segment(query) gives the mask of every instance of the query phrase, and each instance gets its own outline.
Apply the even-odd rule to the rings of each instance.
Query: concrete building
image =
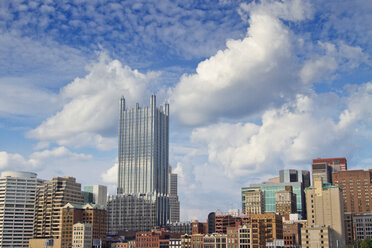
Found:
[[[286,185],[285,190],[277,191],[276,194],[275,204],[276,206],[276,213],[282,215],[287,215],[295,213],[297,213],[296,195],[294,194],[291,186],[287,186]]]
[[[61,248],[61,239],[45,238],[37,238],[33,239],[30,239],[29,242],[29,248],[45,248],[43,247],[52,248]],[[45,245],[48,244],[47,246]]]
[[[92,248],[92,244],[93,240],[92,238],[93,232],[92,225],[88,223],[77,223],[73,225],[72,240],[72,248]]]
[[[42,185],[38,186],[36,195],[35,208],[34,237],[35,238],[49,238],[60,239],[61,235],[61,208],[68,203],[81,204],[83,203],[83,198],[81,192],[81,185],[77,183],[75,178],[71,177],[55,177],[50,181],[45,181]]]
[[[88,192],[92,194],[93,198],[93,201],[88,203],[91,203],[103,206],[104,207],[106,207],[107,203],[107,187],[102,185],[95,185],[91,186],[85,186],[84,188],[84,192]]]
[[[286,170],[280,170],[279,174],[280,174],[279,178],[281,183],[299,182],[303,183],[303,187],[306,188],[310,186],[311,185],[310,176],[310,172],[306,170],[284,169]]]
[[[157,225],[157,211],[156,213],[157,206],[156,197],[151,195],[129,194],[122,194],[118,195],[109,197],[107,206],[108,224],[108,235],[115,235],[122,231],[141,231],[143,232],[152,230],[150,229]]]
[[[321,177],[324,183],[332,183],[332,168],[328,162],[322,162],[314,163],[313,161],[312,166],[312,174],[313,186],[314,184],[314,179],[317,177]]]
[[[372,213],[368,213],[370,214],[366,214],[358,215],[354,216],[353,220],[353,224],[355,229],[355,238],[358,240],[372,239]]]
[[[103,240],[106,238],[107,230],[107,212],[102,205],[90,204],[83,204],[85,205],[67,203],[61,210],[62,211],[61,232],[61,242],[62,248],[70,248],[73,246],[72,233],[73,229],[73,225],[77,223],[86,223],[90,224],[92,231],[92,239]]]
[[[331,231],[329,226],[313,226],[309,227],[303,227],[301,230],[301,240],[302,248],[328,248],[332,247],[337,248],[337,247],[341,248],[346,246],[341,246],[339,243],[339,246],[332,246],[331,239],[331,235],[330,233]]]
[[[322,177],[315,177],[314,187],[305,188],[307,207],[308,212],[307,215],[308,227],[317,226],[324,226],[326,225],[330,227],[330,235],[333,247],[338,247],[335,245],[341,245],[341,247],[345,247],[344,215],[341,191],[339,187],[328,184],[327,183],[323,184]]]
[[[276,196],[276,192],[284,190],[286,186],[292,186],[293,192],[296,196],[296,203],[297,213],[304,217],[306,216],[306,206],[305,201],[304,186],[302,182],[277,183],[269,182],[265,182],[260,184],[251,184],[250,187],[243,187],[241,191],[242,195],[242,209],[245,209],[245,192],[254,189],[259,189],[263,192],[264,198],[264,204],[265,206],[264,213],[272,212],[275,213],[276,211],[276,206],[275,202]]]
[[[169,105],[156,107],[156,96],[152,94],[150,102],[150,107],[140,108],[138,103],[134,109],[126,109],[125,99],[122,97],[120,103],[120,112],[118,158],[118,184],[117,193],[127,195],[137,195],[137,197],[146,200],[150,198],[155,202],[156,209],[155,223],[159,226],[165,225],[169,219],[169,197],[168,193],[169,161]],[[143,201],[133,201],[133,205],[139,202],[140,206],[131,206],[131,208],[139,209],[143,205]],[[144,225],[148,225],[148,221],[144,219]]]
[[[249,189],[244,192],[245,200],[245,208],[243,209],[243,213],[247,215],[254,214],[261,214],[265,212],[265,208],[264,195],[263,191],[258,188],[253,188],[255,189]]]
[[[273,213],[266,213],[264,214],[259,214],[251,215],[252,240],[252,248],[258,248],[265,247],[267,242],[274,242],[275,240],[279,240],[283,239],[283,230],[282,217]]]
[[[323,158],[313,159],[313,164],[316,163],[328,163],[330,167],[331,165],[332,171],[332,172],[345,171],[347,171],[347,161],[345,157],[340,157],[338,158]]]
[[[342,190],[342,195],[344,210],[345,212],[349,212],[355,214],[362,214],[372,212],[372,169],[366,171],[362,170],[356,170],[342,171],[336,172],[332,174],[333,180],[333,184],[339,186]]]
[[[33,235],[33,229],[35,209],[35,205],[36,190],[37,186],[42,184],[42,180],[37,178],[37,174],[30,172],[8,171],[1,172],[0,183],[0,247],[28,247],[28,241]]]
[[[238,240],[239,248],[251,248],[252,246],[252,229],[251,227],[246,225],[243,225],[238,227]]]
[[[171,223],[180,221],[180,204],[178,196],[178,183],[177,174],[173,173],[172,174],[171,166],[169,166],[169,222]]]

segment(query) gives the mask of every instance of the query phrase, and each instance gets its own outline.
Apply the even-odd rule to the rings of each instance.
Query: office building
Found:
[[[274,242],[277,240],[283,240],[283,228],[282,217],[273,213],[266,213],[264,214],[259,214],[251,215],[252,241],[251,239],[252,244],[252,248],[266,247],[266,243],[270,242]]]
[[[72,238],[73,225],[77,223],[86,223],[90,224],[92,231],[92,239],[102,240],[106,238],[107,230],[107,213],[102,205],[94,204],[83,204],[85,205],[68,203],[61,209],[62,214],[61,229],[61,240],[62,248],[70,248],[74,244]]]
[[[301,230],[301,240],[302,248],[324,248],[337,247],[341,248],[346,246],[344,246],[338,245],[340,246],[332,246],[331,237],[330,233],[331,231],[329,226],[321,225],[323,226],[311,226],[303,227]]]
[[[279,175],[280,173],[280,182],[282,183],[299,182],[303,183],[303,187],[306,188],[310,186],[311,185],[310,178],[310,172],[305,170],[286,169],[284,170],[280,170]]]
[[[169,221],[170,223],[179,222],[180,220],[180,204],[178,196],[178,185],[177,174],[173,173],[172,174],[171,166],[169,166]]]
[[[207,226],[208,232],[209,234],[214,233],[215,233],[215,229],[216,217],[216,213],[214,212],[212,212],[208,214],[207,221]]]
[[[264,199],[264,195],[263,191],[258,188],[253,188],[255,189],[249,189],[245,191],[245,207],[243,210],[244,214],[248,215],[253,214],[259,214],[264,213],[265,208]]]
[[[42,184],[42,180],[37,178],[37,174],[30,172],[8,171],[1,172],[0,183],[0,247],[28,247],[28,241],[33,235],[33,229],[35,209],[35,205],[36,190],[37,186]]]
[[[95,185],[91,186],[85,186],[84,188],[84,192],[92,193],[93,201],[87,203],[91,203],[99,205],[106,207],[107,203],[107,187],[102,185]]]
[[[227,227],[234,227],[238,218],[235,217],[229,214],[224,213],[220,212],[217,212],[215,218],[215,232],[217,233],[221,233],[226,234],[227,230]]]
[[[145,199],[151,198],[156,204],[156,224],[160,226],[166,224],[169,219],[168,177],[169,155],[169,105],[156,107],[156,95],[151,95],[150,107],[140,108],[138,103],[134,109],[126,109],[125,99],[122,97],[120,103],[119,141],[118,152],[118,184],[117,193],[127,195],[136,195]],[[134,204],[142,201],[133,201]],[[129,206],[132,208],[139,208],[135,206]]]
[[[118,195],[109,197],[107,206],[108,224],[108,235],[115,235],[122,231],[134,231],[139,232],[150,231],[153,227],[157,225],[156,204],[156,200],[150,195],[141,196],[140,194],[132,194],[134,195],[126,194],[127,195],[122,194]]]
[[[287,215],[295,213],[297,213],[296,195],[293,193],[292,186],[287,186],[286,185],[285,190],[281,190],[276,192],[276,197],[275,201],[276,207],[276,213],[282,215]]]
[[[355,238],[358,240],[372,239],[372,213],[367,214],[355,215],[353,218],[353,223],[355,230]]]
[[[329,164],[328,162],[324,162],[314,163],[313,161],[312,168],[312,172],[313,186],[316,177],[321,177],[324,183],[332,183],[332,168]]]
[[[334,186],[327,183],[323,184],[321,177],[316,177],[313,187],[305,189],[306,196],[307,212],[307,219],[309,227],[316,226],[329,226],[330,230],[331,246],[336,247],[341,244],[341,247],[345,247],[344,214],[342,200],[341,190],[338,186]]]
[[[341,157],[339,158],[323,158],[313,159],[313,164],[316,163],[326,163],[330,165],[332,169],[332,172],[345,171],[347,170],[347,161],[345,157]]]
[[[71,177],[55,177],[50,181],[45,181],[42,185],[38,186],[36,195],[35,208],[34,238],[45,238],[47,237],[57,239],[61,239],[61,208],[68,203],[79,204],[83,204],[83,199],[81,191],[81,184],[77,183],[75,178]]]
[[[90,248],[92,247],[93,239],[93,232],[92,225],[88,223],[77,223],[73,225],[72,240],[72,248]]]
[[[339,186],[342,190],[342,195],[344,210],[345,212],[349,212],[355,214],[362,214],[372,212],[372,169],[366,171],[362,170],[356,170],[342,171],[336,172],[332,174],[333,180],[333,184]]]
[[[277,183],[269,182],[265,182],[260,184],[251,184],[250,187],[244,187],[241,189],[242,199],[242,209],[245,209],[245,192],[255,189],[259,189],[263,192],[264,200],[264,213],[268,213],[271,212],[276,213],[276,202],[275,204],[276,196],[276,192],[284,190],[286,186],[292,186],[293,193],[296,195],[296,203],[297,213],[304,217],[306,216],[306,207],[305,200],[304,187],[302,182]]]

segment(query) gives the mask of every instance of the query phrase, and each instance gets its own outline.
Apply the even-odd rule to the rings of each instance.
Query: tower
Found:
[[[150,101],[150,106],[141,108],[137,102],[135,109],[126,109],[125,98],[121,97],[120,104],[119,133],[118,158],[118,184],[117,193],[125,195],[137,195],[141,197],[151,198],[156,203],[156,213],[157,225],[165,225],[169,217],[168,177],[169,175],[168,169],[169,137],[169,105],[156,107],[156,96],[152,95]]]

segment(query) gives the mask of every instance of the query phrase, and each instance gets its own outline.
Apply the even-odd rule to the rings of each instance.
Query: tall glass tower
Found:
[[[157,225],[165,225],[169,217],[168,177],[168,170],[169,160],[168,156],[169,150],[169,105],[165,103],[165,106],[156,107],[156,96],[152,94],[149,107],[140,108],[138,102],[135,108],[131,109],[126,109],[124,96],[120,101],[119,143],[118,150],[118,184],[117,193],[126,195],[128,194],[133,195],[133,194],[145,197],[150,197],[156,201],[157,211]]]

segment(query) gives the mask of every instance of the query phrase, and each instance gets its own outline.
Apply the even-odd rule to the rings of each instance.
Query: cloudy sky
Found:
[[[49,179],[54,176],[74,176],[82,185],[105,184],[114,194],[116,185],[118,103],[120,96],[124,95],[130,108],[137,103],[148,106],[150,94],[157,93],[158,102],[169,101],[171,110],[170,159],[174,171],[179,174],[179,190],[182,220],[205,219],[208,212],[220,209],[240,208],[240,188],[276,176],[279,170],[285,168],[310,169],[311,159],[321,157],[346,156],[350,169],[372,168],[372,4],[367,0],[327,1],[323,0],[253,1],[224,0],[196,1],[130,1],[73,0],[67,1],[37,0],[1,0],[0,5],[0,170],[23,170],[37,172],[40,178]]]

